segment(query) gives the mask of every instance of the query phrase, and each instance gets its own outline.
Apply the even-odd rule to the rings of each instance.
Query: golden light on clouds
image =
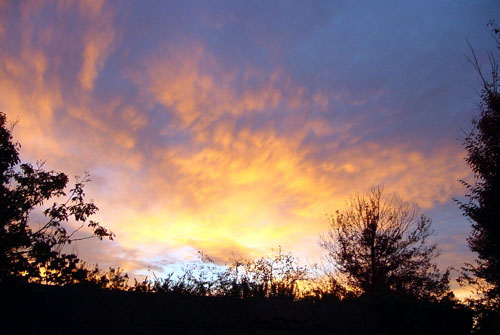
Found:
[[[199,250],[222,262],[232,254],[255,257],[281,245],[303,257],[318,259],[317,237],[326,229],[325,215],[343,207],[349,195],[378,184],[429,211],[464,192],[457,180],[469,178],[470,172],[462,160],[463,150],[454,137],[438,137],[440,130],[427,135],[425,124],[418,135],[403,122],[413,110],[383,105],[388,97],[397,96],[399,87],[370,82],[367,73],[350,79],[359,90],[353,91],[341,71],[317,71],[312,79],[288,64],[291,60],[272,50],[269,63],[260,64],[261,48],[253,58],[236,57],[236,48],[223,52],[214,47],[217,39],[160,30],[156,41],[144,31],[144,22],[139,21],[130,29],[113,4],[105,1],[64,1],[58,2],[26,1],[19,5],[18,17],[12,26],[12,10],[0,15],[0,42],[8,47],[0,48],[0,109],[6,112],[11,122],[20,119],[13,132],[22,145],[22,158],[31,161],[46,159],[48,167],[74,175],[89,171],[93,179],[88,192],[100,208],[99,218],[118,236],[113,246],[106,244],[103,248],[110,251],[108,258],[129,270],[143,270],[158,260],[188,260]],[[246,35],[250,42],[260,47],[261,33],[254,40]],[[82,249],[97,260],[104,262],[106,258]],[[0,8],[10,8],[11,2],[0,2]]]

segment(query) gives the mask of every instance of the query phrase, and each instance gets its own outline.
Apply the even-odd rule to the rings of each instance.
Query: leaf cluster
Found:
[[[39,162],[35,165],[21,162],[19,156],[20,145],[13,142],[11,131],[6,125],[6,115],[0,112],[0,282],[15,280],[53,284],[66,284],[74,282],[73,277],[82,276],[82,271],[91,276],[91,271],[81,265],[77,255],[63,252],[64,246],[76,241],[92,238],[113,238],[114,234],[97,222],[89,218],[99,210],[93,202],[86,202],[84,188],[90,179],[87,173],[82,178],[78,178],[73,188],[66,194],[66,189],[69,179],[65,173],[44,170],[44,162]],[[53,201],[52,205],[43,211],[44,222],[37,225],[31,220],[33,213],[48,201]]]

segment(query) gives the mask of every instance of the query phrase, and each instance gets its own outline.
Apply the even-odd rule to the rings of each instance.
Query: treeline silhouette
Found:
[[[499,334],[500,324],[500,106],[498,55],[490,52],[491,80],[484,77],[473,50],[472,62],[483,83],[479,120],[474,120],[471,132],[465,139],[466,161],[475,175],[475,183],[462,182],[468,190],[467,202],[458,202],[462,211],[473,223],[473,231],[468,240],[469,247],[479,256],[475,263],[464,265],[459,282],[476,288],[476,297],[463,303],[456,299],[450,289],[450,269],[442,271],[436,266],[437,246],[427,241],[432,232],[430,219],[423,215],[415,205],[403,201],[395,195],[385,194],[380,186],[348,199],[347,208],[330,216],[328,231],[320,237],[319,245],[326,253],[326,262],[322,265],[302,265],[296,257],[278,248],[274,254],[254,260],[234,257],[228,264],[217,264],[207,255],[200,253],[200,261],[159,279],[152,271],[144,280],[131,279],[119,268],[104,270],[80,260],[76,254],[67,251],[73,242],[89,239],[114,239],[114,234],[92,218],[99,208],[85,199],[85,186],[91,179],[87,173],[67,191],[69,179],[65,173],[44,170],[44,163],[22,163],[19,156],[20,144],[14,142],[5,114],[0,111],[0,293],[7,310],[1,314],[0,329],[7,333],[138,333],[279,333],[399,334]],[[29,220],[48,200],[53,204],[43,211],[45,222],[37,225]],[[500,30],[492,21],[493,33],[500,50]]]
[[[149,278],[129,284],[129,277],[120,269],[101,270],[82,261],[74,254],[65,252],[65,246],[80,240],[92,238],[111,238],[115,235],[90,217],[99,210],[94,203],[85,201],[84,185],[91,180],[86,173],[66,195],[65,189],[69,179],[64,173],[44,170],[42,162],[35,166],[19,161],[19,144],[12,142],[11,129],[7,128],[5,115],[0,112],[0,201],[1,221],[0,290],[9,309],[2,314],[4,329],[18,333],[54,333],[56,324],[47,326],[50,316],[57,315],[57,325],[62,333],[94,333],[102,330],[131,332],[142,329],[148,332],[169,330],[175,332],[213,330],[217,332],[264,331],[278,330],[292,332],[404,332],[408,334],[453,332],[468,334],[472,324],[472,314],[454,298],[449,289],[447,273],[440,274],[433,263],[435,247],[426,245],[430,221],[414,212],[397,198],[383,199],[381,189],[374,189],[365,197],[358,197],[349,209],[332,217],[329,237],[324,237],[322,245],[337,263],[340,277],[325,273],[318,275],[317,268],[301,266],[298,259],[279,248],[275,255],[254,260],[236,259],[224,266],[219,266],[206,255],[201,254],[201,261],[185,268],[177,275],[171,274],[165,278]],[[35,227],[29,220],[33,211],[49,200],[61,199],[44,211],[46,222]],[[79,223],[78,228],[70,230],[69,220]],[[335,240],[342,242],[340,250],[333,248]]]
[[[10,307],[2,315],[2,329],[9,333],[56,334],[131,333],[148,334],[157,333],[180,334],[372,334],[469,334],[473,319],[469,309],[448,301],[430,302],[399,295],[367,295],[339,300],[300,300],[252,298],[239,299],[228,297],[199,296],[185,293],[163,294],[98,289],[75,286],[32,285],[12,287],[8,293],[11,298],[3,301]]]

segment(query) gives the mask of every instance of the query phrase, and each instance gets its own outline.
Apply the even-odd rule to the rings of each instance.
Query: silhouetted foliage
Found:
[[[265,298],[294,299],[298,298],[300,294],[298,285],[300,281],[305,280],[307,275],[307,269],[299,264],[298,259],[294,257],[291,253],[285,253],[279,248],[275,255],[254,260],[243,259],[235,260],[229,265],[224,275],[223,290],[224,294],[235,297],[246,298]]]
[[[155,292],[167,294],[179,294],[199,296],[217,296],[243,299],[254,298],[267,299],[280,299],[295,300],[305,293],[299,289],[299,282],[306,280],[308,273],[307,269],[299,264],[298,259],[290,253],[285,253],[279,248],[275,255],[268,257],[262,257],[256,260],[240,258],[234,259],[228,264],[219,267],[208,255],[200,253],[202,262],[192,264],[183,268],[182,273],[174,277],[173,272],[164,278],[144,279],[141,283],[136,280],[132,290],[143,292]]]
[[[112,239],[113,234],[97,222],[89,218],[99,210],[93,202],[85,202],[84,185],[91,180],[87,174],[82,178],[78,178],[73,188],[66,194],[65,190],[69,179],[66,174],[53,171],[44,171],[42,162],[34,165],[27,163],[21,163],[19,156],[20,144],[12,142],[11,129],[6,128],[6,115],[0,112],[0,282],[16,280],[63,285],[63,284],[93,281],[99,272],[98,268],[90,269],[80,262],[76,255],[63,253],[63,246],[76,241],[95,237],[101,239],[106,237]],[[49,200],[54,203],[42,212],[46,219],[44,223],[37,225],[30,222],[31,214]],[[83,236],[77,232],[85,228],[90,229],[90,233]],[[69,230],[70,222],[78,224],[78,228]],[[107,279],[109,274],[99,274]],[[117,280],[110,277],[111,282]]]
[[[380,188],[375,188],[365,195],[359,195],[351,198],[346,210],[337,212],[331,218],[329,232],[321,237],[320,246],[327,251],[330,263],[336,268],[339,278],[344,279],[348,288],[358,294],[366,293],[373,294],[396,292],[420,298],[443,297],[449,293],[449,272],[441,273],[433,262],[438,255],[435,245],[428,244],[427,239],[431,233],[431,220],[420,214],[416,206],[404,202],[396,196],[385,196]]]
[[[311,269],[301,265],[296,257],[279,249],[275,254],[255,260],[236,258],[226,265],[219,265],[201,252],[201,262],[186,266],[179,275],[171,274],[162,279],[146,279],[129,287],[127,275],[119,268],[103,272],[97,266],[89,266],[73,254],[64,253],[63,247],[78,240],[92,238],[112,238],[113,234],[89,218],[99,210],[92,202],[85,202],[84,186],[90,180],[86,174],[66,195],[67,178],[66,174],[43,170],[43,165],[20,164],[19,145],[12,142],[11,131],[5,127],[5,115],[0,113],[0,295],[9,309],[0,315],[2,330],[12,333],[72,333],[121,332],[204,333],[205,328],[220,333],[239,333],[247,331],[285,331],[289,333],[403,333],[412,334],[467,333],[471,323],[470,312],[451,298],[437,301],[423,300],[414,297],[440,296],[447,288],[447,274],[440,275],[431,261],[435,254],[435,246],[427,247],[424,242],[429,233],[430,221],[423,217],[417,219],[413,211],[397,199],[382,203],[381,192],[374,191],[368,202],[363,197],[356,199],[360,216],[369,218],[365,225],[360,220],[358,227],[366,227],[358,234],[344,235],[345,241],[356,243],[348,246],[355,257],[367,256],[367,248],[375,249],[376,260],[357,277],[351,275],[352,283],[358,283],[360,289],[374,294],[357,297],[349,293],[335,278],[315,277]],[[352,232],[346,224],[356,217],[354,210],[338,213],[329,236],[334,238],[336,224],[340,224],[343,233]],[[40,210],[47,200],[54,204],[42,212],[47,220],[37,227],[31,220],[32,212]],[[325,239],[322,246],[333,248],[332,240]],[[55,314],[58,324],[46,324]],[[328,249],[333,256],[336,249]],[[76,223],[78,228],[69,230]]]
[[[475,264],[469,264],[465,267],[466,271],[461,279],[463,283],[471,284],[477,288],[480,297],[476,302],[475,309],[479,312],[478,329],[483,333],[497,332],[500,327],[500,124],[499,57],[498,53],[490,52],[489,57],[491,68],[491,79],[487,79],[483,74],[473,49],[471,48],[473,57],[471,61],[482,81],[481,102],[479,106],[480,112],[479,118],[472,121],[472,129],[469,135],[465,138],[464,145],[467,152],[466,161],[474,173],[475,181],[472,185],[462,181],[468,190],[468,202],[461,202],[460,207],[465,215],[473,222],[471,234],[468,239],[468,243],[471,250],[479,255]],[[497,43],[497,47],[500,51],[500,30],[492,20],[489,24],[493,26],[493,35]]]
[[[317,274],[313,276],[306,281],[303,289],[300,295],[302,299],[308,300],[319,301],[328,301],[330,302],[335,301],[339,301],[352,298],[355,296],[349,291],[331,275],[325,275],[325,273]]]
[[[472,323],[470,310],[449,301],[431,302],[390,294],[365,296],[338,301],[326,300],[317,301],[305,300],[294,301],[279,299],[241,299],[226,297],[213,297],[185,295],[168,295],[139,292],[129,292],[69,286],[63,287],[31,284],[16,287],[7,291],[0,284],[0,294],[8,308],[0,317],[3,332],[7,334],[93,334],[97,333],[152,334],[465,334],[469,334]],[[53,324],[47,322],[57,316],[57,323]]]

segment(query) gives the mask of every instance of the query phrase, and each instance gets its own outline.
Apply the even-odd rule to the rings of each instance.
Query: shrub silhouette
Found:
[[[241,299],[280,299],[295,300],[301,297],[298,283],[307,279],[308,275],[307,269],[299,264],[298,259],[290,253],[285,253],[279,248],[274,255],[267,257],[262,257],[256,260],[241,258],[233,260],[224,266],[219,266],[207,255],[200,253],[201,262],[183,268],[182,273],[176,276],[172,273],[163,278],[154,277],[153,281],[146,278],[140,282],[136,281],[131,290],[142,292],[154,292],[166,294],[230,297]]]
[[[280,246],[276,253],[269,257],[262,257],[256,260],[242,259],[235,259],[229,264],[221,282],[221,290],[224,295],[242,298],[265,298],[288,299],[292,300],[297,299],[300,295],[298,283],[306,279],[308,273],[307,269],[299,264],[298,259],[294,257],[291,253],[284,253]]]

